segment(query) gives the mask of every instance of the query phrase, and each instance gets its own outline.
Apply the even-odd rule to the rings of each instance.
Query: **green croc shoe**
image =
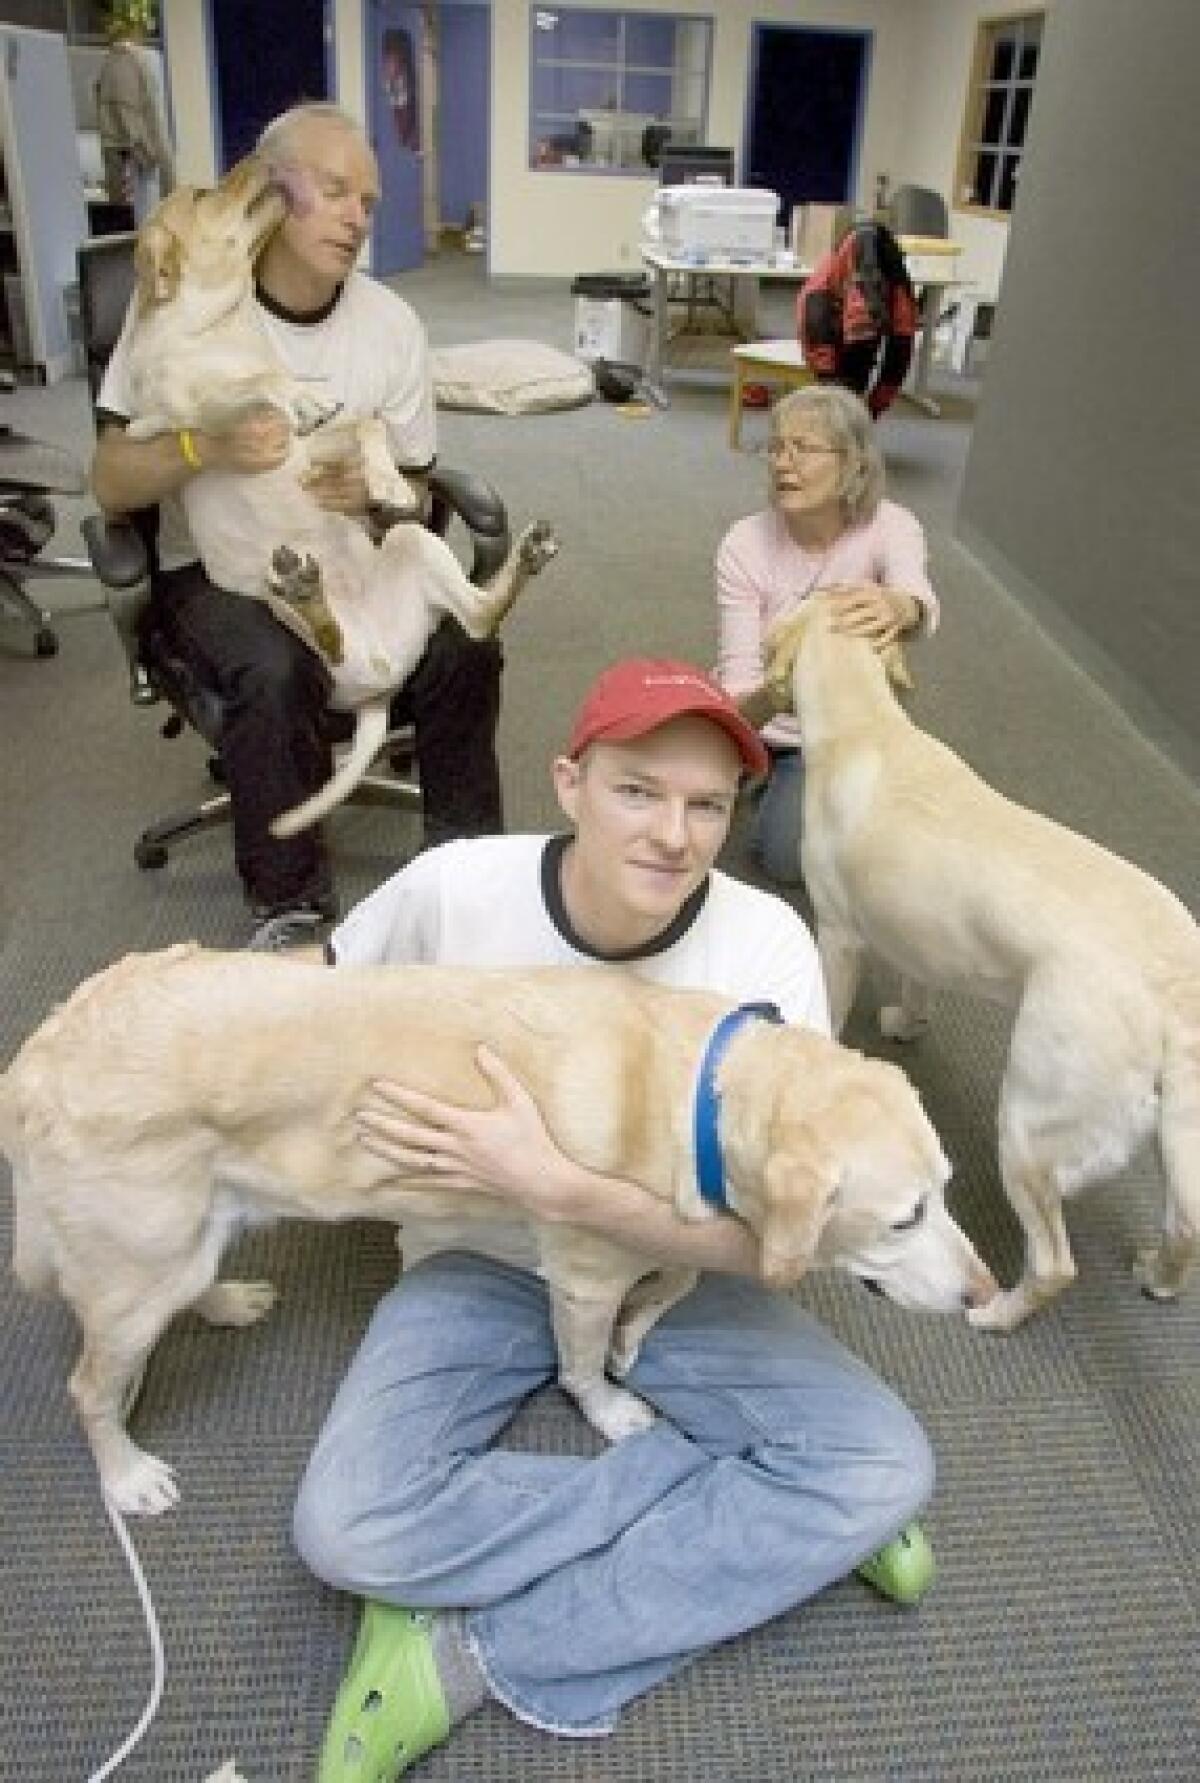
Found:
[[[914,1606],[926,1593],[934,1581],[936,1568],[932,1549],[918,1523],[912,1523],[890,1542],[856,1569],[857,1574],[885,1596],[904,1606]]]
[[[350,1665],[335,1702],[321,1754],[317,1783],[393,1783],[421,1756],[448,1737],[451,1721],[434,1661],[431,1638],[433,1615],[367,1600]]]

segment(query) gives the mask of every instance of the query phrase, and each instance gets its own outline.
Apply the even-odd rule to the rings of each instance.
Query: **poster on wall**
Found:
[[[401,147],[416,152],[420,150],[420,121],[415,54],[412,33],[405,27],[385,27],[382,34],[380,78],[384,103],[390,109],[397,141]]]

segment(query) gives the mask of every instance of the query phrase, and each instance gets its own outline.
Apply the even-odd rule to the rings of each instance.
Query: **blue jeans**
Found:
[[[761,793],[756,811],[752,846],[767,875],[778,885],[793,887],[802,884],[800,849],[804,780],[804,761],[802,751],[796,750],[773,750],[769,776]]]
[[[653,1329],[628,1380],[663,1415],[656,1424],[591,1458],[518,1452],[490,1446],[525,1398],[557,1373],[546,1286],[539,1278],[474,1255],[450,1253],[427,1259],[383,1298],[330,1411],[300,1488],[293,1529],[301,1557],[322,1580],[354,1594],[416,1607],[463,1609],[469,1638],[495,1696],[524,1721],[570,1736],[609,1733],[621,1708],[703,1650],[789,1609],[841,1577],[894,1536],[928,1498],[934,1476],[930,1445],[912,1415],[875,1376],[794,1303],[747,1281],[708,1276]]]

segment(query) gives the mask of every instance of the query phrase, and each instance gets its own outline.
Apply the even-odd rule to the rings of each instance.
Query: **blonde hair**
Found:
[[[277,116],[266,125],[257,141],[256,152],[271,161],[284,161],[298,157],[297,139],[309,121],[329,124],[345,133],[356,136],[365,145],[369,146],[367,135],[361,122],[336,103],[325,101],[303,101]]]
[[[882,458],[875,443],[874,424],[862,399],[837,384],[813,384],[788,394],[772,407],[770,429],[773,439],[786,424],[789,428],[802,418],[810,419],[842,456],[842,474],[837,493],[847,524],[858,525],[871,519],[884,495],[885,476]]]

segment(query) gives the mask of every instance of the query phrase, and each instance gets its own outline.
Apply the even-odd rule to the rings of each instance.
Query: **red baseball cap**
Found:
[[[753,776],[763,776],[769,769],[769,755],[756,730],[743,717],[730,697],[707,675],[690,663],[667,659],[633,658],[613,664],[596,679],[577,713],[566,752],[576,758],[593,742],[621,742],[635,739],[682,715],[704,716],[724,730],[736,746],[746,771]]]

